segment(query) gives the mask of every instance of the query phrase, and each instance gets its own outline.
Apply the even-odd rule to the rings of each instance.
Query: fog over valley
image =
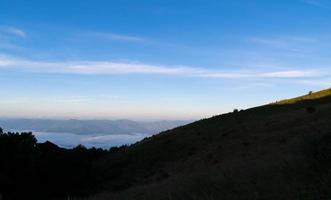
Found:
[[[109,148],[115,146],[128,145],[155,134],[170,129],[187,124],[191,121],[177,120],[170,121],[172,120],[145,122],[141,122],[129,120],[73,120],[75,119],[68,120],[46,119],[0,119],[0,126],[5,130],[13,132],[29,131],[33,132],[39,142],[50,141],[62,147],[69,148],[74,147],[80,144],[89,147]]]

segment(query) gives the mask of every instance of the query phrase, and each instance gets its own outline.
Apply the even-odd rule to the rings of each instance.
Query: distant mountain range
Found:
[[[77,120],[73,119],[69,120],[42,119],[0,119],[0,127],[6,130],[26,130],[38,132],[56,132],[61,133],[88,134],[104,135],[119,134],[132,134],[136,133],[153,134],[187,124],[192,121],[177,120],[146,122],[141,122],[129,120]]]

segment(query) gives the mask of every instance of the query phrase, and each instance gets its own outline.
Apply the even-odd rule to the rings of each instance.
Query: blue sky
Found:
[[[115,1],[109,0],[65,0],[50,1],[34,0],[0,0],[0,116],[5,117],[89,118],[102,118],[117,119],[122,118],[146,120],[161,119],[197,119],[230,111],[236,108],[247,108],[306,93],[310,90],[316,90],[331,87],[331,2],[327,0],[207,0],[119,0]]]

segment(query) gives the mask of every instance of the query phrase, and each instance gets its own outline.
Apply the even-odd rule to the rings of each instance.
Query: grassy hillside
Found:
[[[102,193],[95,195],[91,199],[95,200],[114,199],[118,200],[125,199],[207,199],[290,199],[331,199],[331,176],[330,172],[331,156],[331,89],[304,96],[279,102],[275,104],[258,107],[243,111],[226,114],[198,121],[194,123],[161,133],[110,155],[102,160],[99,165],[104,167],[104,178],[107,182]]]
[[[280,105],[287,104],[291,104],[296,103],[302,101],[309,100],[313,100],[320,99],[326,97],[331,96],[331,89],[328,89],[324,90],[316,92],[309,92],[309,94],[295,98],[283,100],[275,103],[276,104]]]

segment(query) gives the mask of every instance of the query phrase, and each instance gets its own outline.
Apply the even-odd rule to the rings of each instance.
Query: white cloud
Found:
[[[26,38],[27,34],[22,30],[18,28],[9,26],[0,26],[0,32],[10,35],[11,35],[22,38]]]
[[[225,78],[229,79],[248,78],[297,78],[320,77],[330,75],[324,71],[320,70],[304,70],[292,69],[272,71],[254,70],[221,71],[185,66],[172,66],[154,65],[139,63],[125,63],[105,61],[104,62],[88,61],[57,62],[29,60],[27,59],[21,59],[5,56],[0,56],[0,69],[14,69],[28,71],[32,72],[51,73],[85,74],[107,75],[122,74],[151,74],[174,75],[211,78]]]
[[[252,71],[232,72],[225,72],[221,73],[217,72],[209,72],[205,74],[203,74],[200,76],[219,78],[298,78],[315,77],[319,77],[325,75],[324,73],[314,70],[279,70],[281,71],[262,72],[256,71]]]
[[[85,35],[97,38],[99,39],[112,40],[126,41],[131,42],[142,42],[147,41],[146,39],[141,37],[128,35],[118,34],[117,34],[110,32],[86,32]]]
[[[324,75],[320,72],[313,70],[307,70],[303,71],[297,70],[288,70],[286,71],[280,71],[264,73],[261,74],[262,77],[266,77],[281,78],[295,78],[312,77],[316,77]]]
[[[16,62],[15,61],[4,57],[0,57],[0,67],[3,67],[4,68],[8,66],[15,65]]]

